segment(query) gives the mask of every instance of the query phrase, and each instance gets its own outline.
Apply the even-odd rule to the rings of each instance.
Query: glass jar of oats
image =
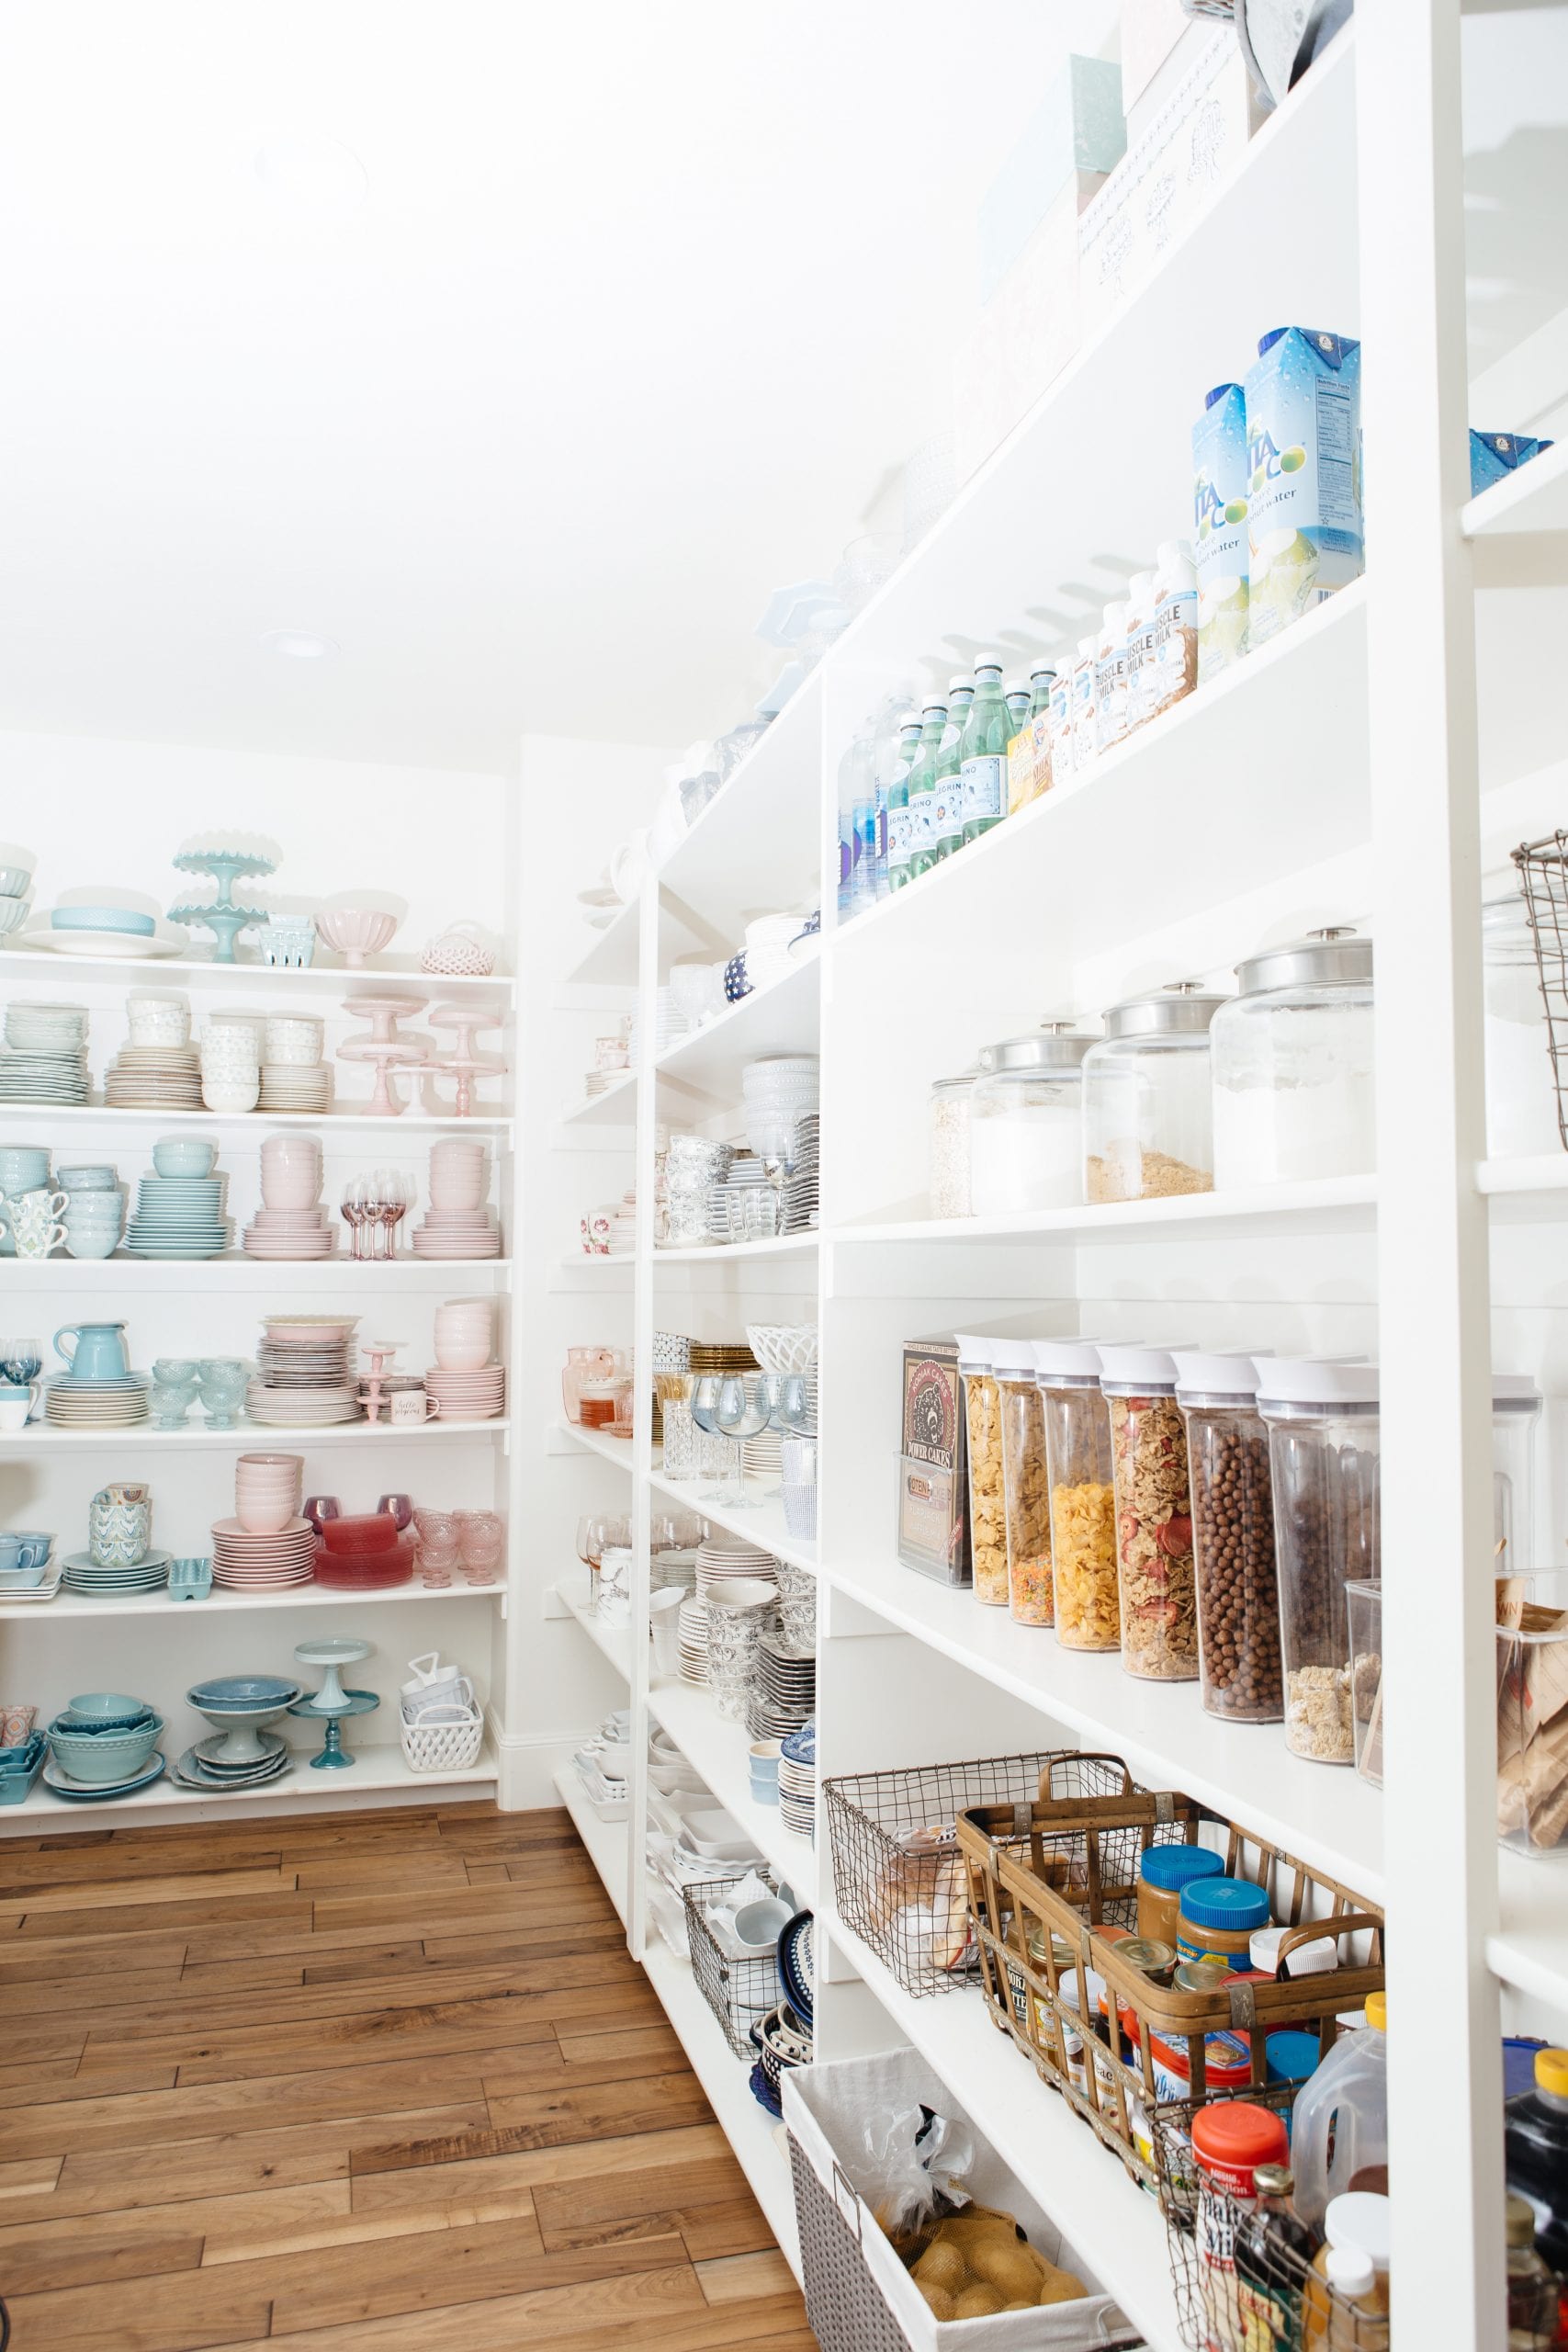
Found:
[[[1084,1199],[1090,1204],[1167,1197],[1213,1191],[1209,1024],[1225,999],[1184,982],[1114,1006],[1105,1012],[1105,1035],[1084,1057]]]
[[[1050,1505],[1053,1584],[1056,1638],[1064,1646],[1087,1651],[1115,1651],[1120,1642],[1115,1523],[1109,1421],[1100,1385],[1100,1354],[1095,1342],[1080,1339],[1034,1342],[1035,1383],[1041,1396]]]

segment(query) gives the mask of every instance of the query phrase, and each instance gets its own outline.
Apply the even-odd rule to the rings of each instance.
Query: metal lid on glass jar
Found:
[[[1277,989],[1337,986],[1370,988],[1373,976],[1373,942],[1351,928],[1329,926],[1308,933],[1304,938],[1262,951],[1236,967],[1237,992],[1244,996]]]
[[[942,1095],[965,1091],[973,1087],[981,1073],[978,1064],[967,1071],[951,1076],[934,1078],[931,1083],[931,1092],[934,1095]]]
[[[1049,1023],[1033,1032],[999,1041],[981,1049],[979,1063],[983,1074],[1047,1071],[1069,1078],[1079,1075],[1084,1055],[1097,1041],[1092,1035],[1075,1032],[1066,1023]]]
[[[1169,1348],[1139,1344],[1105,1343],[1100,1346],[1100,1385],[1107,1393],[1125,1396],[1173,1391],[1176,1382],[1175,1358],[1178,1353],[1189,1351],[1190,1343],[1178,1343]]]
[[[1214,1352],[1183,1350],[1174,1353],[1179,1403],[1195,1405],[1215,1402],[1248,1403],[1256,1396],[1260,1376],[1258,1366],[1268,1361],[1267,1352]]]
[[[1257,1359],[1259,1378],[1258,1398],[1259,1410],[1266,1414],[1276,1408],[1360,1411],[1376,1410],[1379,1399],[1379,1368],[1374,1364],[1312,1359],[1275,1358]]]
[[[1037,1386],[1043,1388],[1055,1386],[1098,1389],[1100,1382],[1100,1346],[1096,1340],[1081,1339],[1048,1339],[1033,1342],[1034,1374]]]
[[[1223,994],[1201,991],[1194,982],[1179,982],[1160,990],[1127,1001],[1107,1010],[1104,1016],[1106,1038],[1205,1034],[1216,1012],[1227,1000]]]

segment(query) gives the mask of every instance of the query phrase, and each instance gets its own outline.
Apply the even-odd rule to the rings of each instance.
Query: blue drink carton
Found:
[[[1539,438],[1522,435],[1485,433],[1472,429],[1469,435],[1472,496],[1476,495],[1553,446],[1550,438]]]
[[[1248,592],[1247,497],[1248,459],[1246,394],[1240,383],[1216,386],[1207,396],[1204,412],[1191,432],[1194,481],[1193,552],[1198,591],[1197,625],[1198,683],[1202,683],[1237,662],[1247,651]]]
[[[1364,571],[1359,341],[1318,331],[1285,327],[1263,336],[1247,382],[1248,576],[1248,643],[1256,649]]]

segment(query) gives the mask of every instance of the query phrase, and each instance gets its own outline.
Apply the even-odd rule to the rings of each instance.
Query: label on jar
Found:
[[[908,803],[889,808],[886,817],[887,834],[886,855],[889,872],[907,866],[910,856],[911,836],[911,811]]]
[[[955,848],[962,843],[964,820],[963,787],[961,775],[940,779],[932,795],[934,840],[938,848]]]
[[[1005,756],[977,755],[964,762],[961,772],[963,821],[965,825],[998,820],[1005,813],[1007,765]]]
[[[1204,2036],[1205,2077],[1208,2092],[1243,2087],[1250,2079],[1250,2041],[1245,2034],[1224,2030]],[[1185,2064],[1185,2049],[1151,2038],[1151,2055],[1156,2102],[1187,2101],[1192,2097],[1190,2078]]]
[[[911,858],[923,854],[929,855],[935,846],[936,835],[935,819],[936,797],[933,792],[923,789],[910,797],[908,812],[909,831],[909,854]]]

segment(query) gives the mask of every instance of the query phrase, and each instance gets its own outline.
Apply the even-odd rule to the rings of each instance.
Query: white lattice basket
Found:
[[[403,1754],[412,1772],[422,1778],[469,1771],[477,1760],[482,1745],[484,1725],[482,1713],[473,1702],[470,1688],[468,1713],[455,1720],[450,1703],[418,1711],[413,1720],[403,1719],[400,1726]],[[441,1720],[423,1721],[425,1714],[441,1716]]]

